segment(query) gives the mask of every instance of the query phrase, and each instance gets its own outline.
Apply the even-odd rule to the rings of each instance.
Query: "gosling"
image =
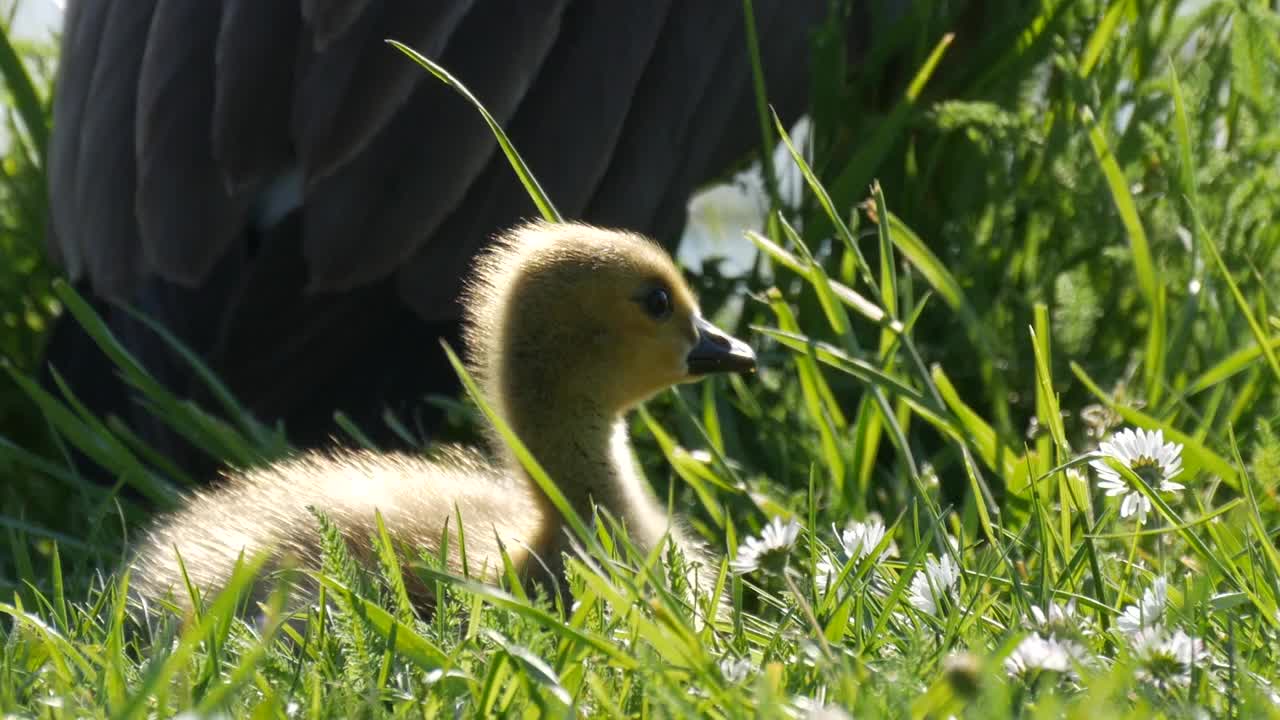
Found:
[[[579,224],[532,223],[509,231],[478,259],[462,299],[470,370],[496,412],[526,445],[580,517],[591,518],[594,504],[621,520],[638,549],[650,551],[668,535],[689,558],[713,566],[679,524],[673,523],[633,465],[624,415],[643,400],[668,387],[715,372],[753,372],[756,358],[747,344],[725,334],[702,317],[696,299],[665,251],[643,236]],[[315,567],[321,553],[316,519],[308,508],[321,510],[343,535],[356,558],[370,562],[378,512],[394,542],[435,554],[451,521],[461,516],[469,572],[496,581],[504,549],[525,578],[560,580],[562,554],[569,549],[566,521],[493,431],[488,454],[456,446],[443,447],[429,459],[410,454],[343,451],[309,454],[228,476],[218,488],[194,493],[180,510],[159,522],[138,546],[132,568],[134,593],[146,602],[169,596],[181,609],[191,610],[181,567],[194,585],[206,594],[224,588],[240,558],[266,553],[269,568]],[[460,553],[449,554],[450,570],[462,572]],[[430,596],[414,600],[429,606]]]

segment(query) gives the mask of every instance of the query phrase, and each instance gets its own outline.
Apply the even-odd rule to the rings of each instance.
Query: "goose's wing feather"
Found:
[[[314,291],[345,290],[386,276],[424,242],[466,193],[497,146],[491,133],[472,107],[440,82],[423,83],[384,131],[338,175],[320,180],[309,187],[304,213],[304,243]],[[541,0],[516,3],[485,3],[473,9],[462,22],[440,61],[484,103],[498,122],[505,124],[518,106],[556,40],[566,0]]]
[[[745,35],[741,12],[728,13],[714,3],[681,3],[669,20],[659,44],[632,101],[637,110],[629,115],[616,151],[583,216],[605,226],[646,227],[640,220],[649,220],[665,188],[666,182],[680,164],[685,163],[683,139],[691,127],[703,122],[703,99],[725,93],[725,85],[735,89],[747,77],[744,72],[724,72],[735,61],[744,65]],[[739,119],[748,125],[755,121],[751,116]]]
[[[52,113],[59,119],[53,126],[49,149],[48,170],[50,197],[58,200],[51,208],[49,250],[56,260],[62,263],[71,275],[78,277],[83,271],[82,253],[74,227],[78,212],[77,183],[81,129],[102,39],[108,5],[104,2],[90,3],[76,2],[67,7],[63,32],[64,44],[78,48],[76,52],[63,56],[58,68]]]
[[[658,186],[665,191],[647,218],[622,200],[610,197],[604,190],[597,197],[602,215],[596,222],[607,224],[614,217],[603,213],[621,212],[619,226],[646,227],[656,237],[678,237],[685,220],[685,213],[690,196],[704,180],[742,158],[743,149],[758,145],[759,132],[756,99],[750,73],[734,69],[744,67],[743,46],[733,49],[732,44],[715,76],[725,80],[713,84],[696,105],[697,121],[687,125],[679,137],[679,155],[682,159]],[[759,28],[760,53],[770,107],[787,123],[799,116],[808,93],[810,30],[822,23],[829,9],[819,3],[756,2],[755,6]]]
[[[225,190],[222,172],[216,163],[211,142],[215,102],[216,50],[224,3],[159,0],[153,15],[138,85],[136,126],[137,186],[132,205],[136,213],[147,267],[184,285],[197,285],[243,230],[250,199],[247,191],[229,195]]]
[[[92,61],[93,65],[74,148],[73,177],[57,179],[62,187],[52,187],[51,207],[58,226],[58,238],[65,245],[73,246],[83,261],[83,270],[105,294],[120,294],[134,287],[143,272],[138,228],[133,208],[136,184],[136,162],[134,136],[138,83],[152,14],[157,0],[135,0],[111,3],[101,14],[82,9],[75,34],[85,45],[76,51],[89,53],[95,43],[90,37],[100,33]],[[69,212],[62,210],[60,190],[69,190],[71,197]],[[102,24],[96,28],[89,26],[94,20]],[[55,145],[65,138],[54,135]],[[75,87],[66,92],[74,97]],[[84,78],[76,74],[68,80]]]
[[[214,55],[214,98],[212,128],[212,157],[221,171],[227,193],[247,189],[285,170],[294,162],[290,123],[295,72],[302,28],[297,5],[286,2],[265,2],[261,0],[223,0],[223,8]],[[343,4],[359,7],[362,3],[350,2]]]
[[[438,57],[471,7],[471,0],[453,0],[424,3],[419,0],[388,0],[372,3],[366,12],[344,34],[331,43],[319,43],[315,24],[308,26],[309,37],[300,49],[298,84],[293,107],[293,138],[305,176],[312,183],[336,171],[364,149],[385,126],[419,84],[432,81],[422,69],[383,41],[392,37],[431,57]]]
[[[355,21],[365,13],[369,6],[379,4],[380,0],[301,0],[301,14],[311,29],[313,45],[317,50],[322,50],[348,30]]]

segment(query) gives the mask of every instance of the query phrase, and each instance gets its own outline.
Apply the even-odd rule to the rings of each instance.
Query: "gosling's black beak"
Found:
[[[751,348],[745,343],[725,333],[705,319],[698,317],[695,321],[695,327],[698,333],[698,341],[686,358],[689,374],[696,375],[723,372],[752,373],[756,368],[756,357]]]

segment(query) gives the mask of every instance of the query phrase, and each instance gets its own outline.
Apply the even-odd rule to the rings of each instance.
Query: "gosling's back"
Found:
[[[291,557],[313,567],[320,553],[316,519],[307,507],[319,508],[341,532],[356,555],[366,555],[376,528],[375,514],[380,512],[395,542],[430,552],[438,549],[443,531],[449,527],[456,547],[456,509],[464,524],[468,568],[473,575],[492,575],[501,566],[498,539],[517,563],[522,562],[525,543],[532,543],[545,528],[541,509],[526,482],[506,476],[474,451],[454,447],[442,449],[431,459],[404,454],[357,451],[304,455],[228,477],[220,487],[192,495],[180,510],[149,532],[134,563],[134,586],[140,597],[157,598],[171,592],[176,603],[185,608],[190,603],[182,583],[175,546],[192,583],[206,592],[224,587],[242,553],[247,558],[264,551],[269,553],[267,572],[288,563]],[[449,554],[452,570],[461,571],[457,550]]]

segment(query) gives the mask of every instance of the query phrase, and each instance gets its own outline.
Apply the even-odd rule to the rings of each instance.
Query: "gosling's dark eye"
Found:
[[[646,313],[651,317],[657,320],[664,320],[670,316],[672,312],[672,304],[670,296],[667,290],[662,288],[655,288],[645,295],[641,300],[642,305]]]

